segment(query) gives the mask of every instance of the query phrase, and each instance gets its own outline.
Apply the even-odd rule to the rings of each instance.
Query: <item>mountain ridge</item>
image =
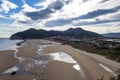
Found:
[[[30,29],[20,32],[14,34],[9,38],[12,39],[41,39],[51,37],[60,36],[67,37],[82,38],[97,38],[104,37],[99,34],[93,32],[87,31],[81,28],[70,28],[64,31],[57,31],[53,30],[47,31],[42,29],[38,30],[33,28],[30,28]]]

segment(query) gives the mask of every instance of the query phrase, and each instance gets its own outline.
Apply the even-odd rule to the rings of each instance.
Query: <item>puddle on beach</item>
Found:
[[[3,72],[4,74],[13,72],[14,71],[18,72],[17,71],[19,72],[24,71],[22,72],[27,71],[28,71],[35,66],[38,65],[43,68],[44,68],[46,64],[48,64],[49,61],[59,61],[67,63],[73,64],[73,68],[79,71],[80,69],[80,67],[74,59],[69,55],[63,52],[55,52],[57,53],[45,54],[39,54],[34,57],[30,58],[27,60],[25,60],[21,62],[21,59],[19,56],[18,58],[20,61],[20,63],[18,65],[11,68]]]
[[[18,51],[17,48],[15,54],[14,52],[14,57],[16,57],[19,61],[19,63],[15,66],[14,66],[11,68],[3,72],[2,74],[11,73],[14,71],[15,71],[17,75],[17,72],[19,74],[23,74],[21,73],[28,72],[26,73],[30,74],[32,73],[32,69],[36,67],[37,66],[38,66],[42,69],[44,69],[46,67],[46,63],[47,64],[51,61],[59,61],[71,64],[73,64],[73,68],[78,71],[81,71],[80,65],[74,60],[71,56],[64,52],[58,52],[46,54],[42,54],[42,52],[41,54],[42,48],[40,47],[37,52],[39,54],[36,54],[36,56],[29,58],[26,59],[21,57],[17,56]]]
[[[20,69],[18,68],[20,67],[14,66],[9,69],[3,72],[3,74],[10,73],[14,72],[12,71],[16,71],[16,72]]]
[[[55,52],[57,53],[44,54],[40,54],[36,56],[31,58],[32,60],[37,61],[41,63],[43,62],[44,65],[44,62],[54,61],[55,60],[59,61],[73,64],[77,63],[72,57],[67,54],[63,52]]]
[[[75,70],[80,72],[81,75],[84,79],[85,76],[83,71],[80,66],[71,56],[64,52],[57,52],[53,53],[45,54],[40,54],[30,59],[36,63],[34,64],[41,65],[43,68],[46,67],[46,63],[47,64],[51,61],[58,61],[67,63],[72,64],[74,65],[72,66]]]
[[[81,70],[79,65],[77,64],[72,67],[79,71],[80,70]]]

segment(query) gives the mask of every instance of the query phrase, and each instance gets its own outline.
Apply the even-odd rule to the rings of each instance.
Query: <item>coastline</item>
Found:
[[[24,40],[15,44],[18,46],[20,46],[26,41],[28,40]]]
[[[0,53],[0,73],[1,73],[6,70],[15,65],[19,62],[18,59],[17,59],[14,57],[16,50],[1,50]],[[16,46],[20,46],[26,41],[24,39],[23,41],[16,43]],[[17,48],[18,47],[16,47],[16,48]]]
[[[28,79],[31,80],[95,80],[99,79],[103,76],[105,80],[109,80],[109,78],[116,75],[117,73],[116,71],[119,66],[120,68],[120,64],[115,63],[109,60],[105,60],[102,56],[102,58],[98,55],[96,56],[91,54],[71,47],[72,46],[65,45],[61,45],[61,43],[59,43],[52,41],[35,39],[33,40],[27,40],[23,42],[22,41],[22,46],[17,48],[18,51],[17,56],[18,57],[22,59],[23,59],[20,63],[14,56],[14,52],[16,52],[12,50],[6,51],[0,51],[0,54],[2,58],[0,58],[0,61],[3,61],[3,67],[6,66],[4,69],[1,67],[0,66],[0,71],[2,72],[15,65],[16,63],[20,69],[21,70],[23,71],[18,74],[13,76],[9,75],[11,74],[6,74],[2,76],[0,76],[0,80],[9,80],[7,79],[15,80],[19,80],[17,79],[24,80]],[[49,55],[59,53],[59,52],[63,52],[72,57],[77,63],[67,63],[63,61],[58,60],[60,59],[51,60],[51,58],[49,58]],[[79,68],[75,69],[74,66],[75,64],[79,65]],[[43,63],[46,61],[47,61],[47,63]],[[60,56],[63,57],[64,59],[64,56]],[[112,70],[111,71],[111,72],[108,71]],[[48,62],[47,60],[48,58]],[[1,62],[0,64],[1,66]],[[106,68],[107,66],[107,70]],[[42,44],[44,45],[41,45]],[[42,47],[39,47],[40,46]],[[5,57],[2,57],[3,56]],[[41,58],[43,59],[40,59]]]
[[[16,51],[12,50],[7,50],[3,51],[0,51],[0,73],[1,73],[7,69],[8,69],[18,63],[18,61],[14,56],[14,52]]]
[[[0,80],[2,79],[3,80],[1,77],[2,76],[4,76],[4,71],[5,71],[13,67],[19,63],[19,61],[15,56],[17,55],[17,51],[16,51],[18,47],[19,47],[26,41],[24,40],[22,41],[21,41],[17,43],[16,44],[15,46],[17,46],[13,49],[7,50],[1,50],[0,53]],[[8,75],[10,75],[9,73]],[[6,75],[7,75],[7,74],[6,73]]]

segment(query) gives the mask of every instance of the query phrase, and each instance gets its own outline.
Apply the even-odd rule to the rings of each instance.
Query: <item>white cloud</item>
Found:
[[[0,14],[0,18],[7,19],[8,19],[8,18]]]
[[[49,28],[45,26],[44,25],[45,22],[53,20],[62,19],[60,18],[67,19],[81,16],[93,11],[97,11],[99,9],[106,9],[113,8],[119,6],[120,0],[115,1],[113,0],[106,1],[105,3],[99,3],[103,0],[89,0],[84,2],[83,0],[70,0],[72,1],[68,4],[64,5],[64,6],[61,10],[54,12],[56,13],[51,14],[50,18],[44,19],[42,21],[44,28],[45,29],[51,30],[49,29],[65,30],[65,29],[69,28],[64,26],[68,26],[68,25],[62,26],[58,27],[60,26],[57,26],[53,28]],[[119,12],[115,12],[117,13],[113,13],[105,15],[100,16],[95,18],[89,19],[85,19],[74,21],[73,22],[73,23],[70,23],[69,24],[69,26],[75,27],[71,25],[74,25],[72,24],[74,23],[85,22],[85,21],[90,22],[92,21],[93,22],[97,20],[105,20],[109,19],[110,20],[116,17],[116,15],[119,15]],[[112,25],[114,24],[109,24],[109,27],[107,24],[106,26],[107,23],[101,25],[106,25],[105,27],[100,27],[99,25],[99,27],[95,25],[95,28],[93,25],[91,29],[91,24],[89,29],[88,25],[87,27],[84,28],[91,30],[91,31],[95,31],[96,29],[96,32],[100,33],[104,33],[108,31],[110,31],[111,33],[112,29],[114,31],[116,30],[117,31],[119,30],[118,27],[115,27],[115,30],[114,27]],[[47,6],[51,4],[55,1],[57,0],[45,0],[47,1],[40,2],[34,5],[37,6],[43,6],[44,8],[49,7]],[[39,21],[36,22],[40,23]],[[78,26],[74,26],[76,27],[78,27]],[[64,1],[66,0],[62,0]]]
[[[47,1],[40,2],[42,1],[39,2],[35,4],[34,5],[34,6],[46,8],[48,5],[46,2]]]
[[[81,15],[88,14],[86,13],[90,12],[100,9],[106,9],[113,8],[119,6],[120,0],[115,0],[117,1],[111,0],[107,1],[109,2],[103,3],[98,3],[102,1],[103,0],[91,0],[84,2],[82,1],[84,0],[74,0],[69,4],[64,6],[62,10],[58,12],[57,11],[54,15],[53,13],[54,16],[52,16],[53,19],[62,18],[68,18],[66,19],[70,18],[77,17]]]
[[[22,7],[22,11],[26,12],[30,12],[37,11],[37,9],[32,7],[25,3]]]
[[[19,7],[15,4],[7,0],[2,0],[2,2],[1,6],[2,10],[6,13],[8,13],[10,9],[15,9]]]
[[[97,18],[103,20],[115,20],[120,19],[120,10],[117,12],[113,13],[105,15],[103,15],[95,18]]]
[[[0,24],[1,28],[0,26],[0,34],[3,34],[1,35],[0,36],[1,37],[10,37],[13,33],[17,31],[18,30],[13,30],[16,28],[12,28],[9,26],[8,28],[8,25],[11,25],[9,24]]]
[[[29,26],[25,26],[17,23],[9,24],[5,23],[7,24],[0,24],[0,34],[3,34],[1,35],[0,36],[1,37],[9,37],[13,34],[21,31],[27,30],[27,29],[31,27]],[[9,26],[8,27],[8,25],[9,25]]]
[[[119,2],[120,4],[120,0],[108,0],[107,2],[99,4],[96,5],[95,8],[102,9],[106,9],[115,7],[120,6]],[[101,1],[102,1],[103,0],[101,0]]]
[[[90,12],[97,11],[99,9],[108,9],[116,7],[120,5],[120,0],[109,0],[103,3],[99,3],[103,0],[85,0],[87,1],[81,0],[43,0],[42,2],[40,1],[39,3],[33,4],[35,6],[33,7],[26,3],[30,0],[22,0],[23,4],[21,7],[21,10],[17,13],[13,13],[15,14],[10,15],[10,18],[16,20],[11,24],[5,25],[8,26],[8,25],[11,27],[3,28],[5,27],[1,28],[0,29],[0,33],[6,33],[5,35],[7,36],[13,33],[31,28],[43,29],[50,30],[54,29],[55,30],[65,30],[71,27],[75,28],[81,26],[73,26],[73,24],[81,22],[94,22],[98,19],[99,20],[105,20],[120,19],[119,14],[120,16],[120,11],[113,13],[105,15],[100,16],[95,18],[89,19],[80,19],[73,21],[66,25],[60,26],[50,27],[46,27],[44,24],[49,21],[61,19],[68,19],[78,17],[82,15],[84,15]],[[37,21],[31,20],[31,18],[23,14],[26,12],[30,12],[39,11],[39,10],[51,7],[53,7],[49,5],[56,1],[63,1],[64,5],[61,9],[56,11],[57,12],[51,13],[51,14],[49,18],[40,20],[35,20]],[[81,28],[95,32],[99,33],[114,32],[118,32],[120,31],[119,24],[120,26],[119,22],[113,22],[108,23],[104,23],[96,25],[90,25],[82,26]],[[8,13],[10,9],[16,9],[18,6],[15,4],[7,0],[2,0],[2,2],[0,12],[5,11],[3,12]],[[25,24],[18,22],[20,21],[27,22],[31,23],[29,24]],[[64,1],[70,1],[70,3],[69,4],[65,4]],[[7,18],[3,15],[0,15],[0,18]],[[38,8],[38,6],[40,6],[39,9]],[[2,32],[2,29],[4,28],[4,29]],[[42,9],[41,7],[42,5]],[[36,6],[37,8],[35,8]]]
[[[0,38],[6,38],[10,37],[10,34],[12,33],[5,31],[0,31],[0,34],[4,34],[5,35],[0,35]]]
[[[0,12],[2,12],[4,10],[0,8]]]
[[[25,16],[23,12],[21,12],[17,13],[15,15],[15,13],[11,15],[10,14],[11,19],[14,19],[16,21],[30,21],[31,19],[26,16]]]
[[[38,11],[37,10],[37,9],[30,6],[24,1],[26,0],[22,0],[23,3],[22,8],[18,13],[12,13],[14,14],[10,15],[10,18],[15,20],[14,23],[21,21],[24,22],[29,22],[30,23],[32,21],[31,18],[30,18],[24,15],[26,14],[23,13],[28,12]]]
[[[23,4],[21,10],[17,13],[12,13],[14,14],[10,15],[10,18],[14,20],[15,21],[11,24],[10,24],[8,29],[10,30],[7,32],[11,32],[8,34],[10,35],[14,34],[12,32],[16,33],[17,32],[25,30],[32,27],[32,24],[27,25],[29,24],[21,24],[20,21],[25,22],[31,22],[32,21],[31,18],[28,17],[23,14],[26,12],[31,12],[36,11],[38,10],[28,5],[25,1],[26,0],[22,0]],[[6,29],[5,31],[7,31]],[[33,27],[34,27],[34,26],[33,25]]]
[[[53,13],[54,17],[61,18],[69,18],[78,17],[79,16],[87,13],[94,10],[94,8],[92,7],[96,6],[96,4],[100,1],[102,0],[95,0],[84,2],[82,1],[84,0],[73,0],[72,2],[64,6],[63,9],[58,12],[57,11],[54,15]],[[53,19],[53,16],[52,17]]]
[[[85,29],[85,30],[92,31],[92,32],[95,32],[100,34],[104,34],[104,33],[111,33],[111,32],[120,32],[120,29],[119,26],[116,26],[112,24],[116,24],[116,23],[101,24],[101,25],[89,25],[89,26],[82,26],[81,28]],[[113,26],[112,25],[113,25]]]

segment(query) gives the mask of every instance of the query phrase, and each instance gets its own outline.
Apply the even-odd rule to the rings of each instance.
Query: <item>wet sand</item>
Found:
[[[84,80],[81,76],[80,78],[80,74],[78,70],[77,72],[72,66],[74,65],[66,63],[57,61],[52,61],[54,62],[49,62],[46,67],[46,71],[45,69],[46,73],[45,80]]]
[[[13,50],[5,51],[0,51],[0,80],[43,80],[43,76],[44,72],[42,71],[44,71],[42,67],[40,66],[42,65],[36,65],[36,63],[29,58],[36,56],[38,53],[39,46],[41,42],[40,40],[28,40],[22,44],[22,47],[18,47],[16,50],[18,51],[16,55],[17,57],[16,59],[14,56],[15,51],[16,53],[15,49],[13,52]],[[16,65],[21,68],[19,69],[22,71],[16,71],[18,72],[17,74],[12,76],[10,73],[4,74],[2,73],[5,71],[9,69],[14,66]],[[45,41],[47,40],[43,40],[46,42],[43,43],[47,44],[49,44]]]
[[[31,40],[33,41],[27,40],[23,45],[22,47],[18,48],[18,52],[19,50],[18,55],[18,56],[25,57],[23,58],[28,58],[34,56],[36,54],[37,54],[38,47],[39,43],[39,40]]]
[[[5,70],[9,68],[18,63],[18,61],[15,57],[14,59],[14,52],[16,52],[12,50],[9,50],[5,51],[0,51],[0,73]]]
[[[45,40],[28,40],[21,46],[23,47],[18,48],[18,51],[17,56],[21,58],[24,58],[24,60],[20,61],[17,60],[19,59],[14,58],[13,53],[14,55],[14,51],[0,51],[0,69],[1,73],[17,63],[17,64],[20,68],[21,72],[13,76],[9,74],[0,75],[0,80],[97,80],[98,78],[100,79],[103,75],[105,80],[109,80],[110,77],[115,75],[112,74],[117,72],[115,72],[120,66],[120,64],[116,62],[114,62],[105,58],[105,60],[104,62],[104,57],[98,56],[100,55],[95,56],[90,54],[91,53],[84,53],[83,51],[75,49],[71,47],[66,45],[62,45],[59,43],[49,41]],[[76,70],[76,69],[72,67],[76,64],[72,63],[68,63],[61,61],[56,60],[50,61],[47,63],[37,63],[32,59],[36,59],[36,60],[40,58],[39,55],[41,54],[45,55],[47,54],[56,53],[57,52],[64,52],[72,57],[77,63],[80,66],[80,70]],[[105,66],[109,67],[112,71],[113,69],[113,73],[108,71],[106,71],[110,69],[105,70],[106,67]],[[46,45],[39,50],[39,46],[42,44]],[[100,66],[100,64],[106,65],[104,66]],[[43,56],[44,59],[43,60],[48,58],[44,58],[44,56]],[[52,42],[52,46],[51,44]]]
[[[80,64],[82,69],[83,69],[85,76],[86,79],[84,80],[95,80],[100,79],[103,75],[105,80],[109,80],[110,77],[114,75],[113,74],[107,71],[102,67],[98,64],[100,63],[103,64],[111,68],[112,71],[113,69],[114,73],[118,70],[119,67],[120,69],[120,64],[118,63],[107,59],[102,56],[96,55],[98,56],[93,56],[93,54],[91,58],[90,53],[85,54],[85,53],[80,50],[72,48],[72,47],[66,45],[62,45],[58,43],[54,43],[54,45],[52,46],[47,47],[43,48],[44,52],[43,50],[44,54],[54,53],[55,52],[61,51],[65,52],[73,57],[79,64],[79,66]]]

